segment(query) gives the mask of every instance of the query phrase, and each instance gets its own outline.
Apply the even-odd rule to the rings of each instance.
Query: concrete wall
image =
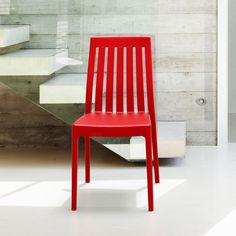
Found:
[[[236,2],[233,0],[229,0],[229,113],[236,113],[236,65],[236,19],[235,15],[236,9]]]
[[[83,66],[67,68],[60,72],[86,73],[89,36],[101,34],[152,34],[154,39],[154,59],[156,83],[157,111],[159,120],[187,120],[187,144],[216,144],[216,35],[217,31],[216,22],[216,0],[118,0],[114,1],[104,0],[40,0],[36,1],[28,0],[11,0],[11,16],[2,16],[2,23],[12,23],[31,24],[31,40],[27,47],[38,48],[69,47],[70,57],[79,58],[84,62]],[[195,101],[201,98],[206,99],[206,104],[200,105]]]

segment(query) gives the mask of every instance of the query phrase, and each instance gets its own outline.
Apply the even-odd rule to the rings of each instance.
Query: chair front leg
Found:
[[[158,142],[157,137],[156,126],[155,124],[152,128],[152,142],[153,152],[154,166],[155,182],[156,183],[160,183],[159,168],[158,151]]]
[[[153,192],[153,182],[152,165],[152,141],[151,132],[149,132],[149,134],[145,137],[146,145],[146,162],[147,174],[147,178],[148,196],[148,201],[149,211],[153,211],[154,209]]]
[[[89,183],[90,181],[90,137],[87,137],[86,135],[85,140],[85,177],[86,183]]]
[[[78,144],[79,138],[72,129],[72,192],[71,207],[72,211],[75,211],[77,208],[77,187],[78,169]]]

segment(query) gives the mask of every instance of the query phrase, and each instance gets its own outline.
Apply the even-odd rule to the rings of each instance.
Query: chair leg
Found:
[[[155,124],[152,128],[152,142],[153,152],[154,166],[155,182],[156,183],[160,183],[159,169],[158,152],[158,143],[156,130],[156,126]]]
[[[85,140],[85,175],[86,183],[89,183],[90,181],[90,137],[87,137],[86,135]]]
[[[75,211],[77,208],[77,186],[78,168],[78,146],[79,137],[78,137],[72,132],[72,194],[71,207],[72,211]]]
[[[146,162],[147,174],[147,178],[148,196],[148,201],[149,211],[153,211],[154,210],[153,193],[153,182],[152,165],[152,143],[151,132],[146,138],[145,136],[146,146]]]

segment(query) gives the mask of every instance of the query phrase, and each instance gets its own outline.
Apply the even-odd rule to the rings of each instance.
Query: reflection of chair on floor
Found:
[[[152,151],[154,158],[154,164],[155,182],[159,183],[159,173],[156,126],[153,85],[152,70],[151,37],[97,37],[91,38],[89,56],[85,115],[76,120],[72,127],[72,210],[76,210],[77,206],[77,186],[78,142],[79,137],[84,136],[85,138],[86,182],[90,182],[90,137],[94,136],[107,137],[144,136],[146,141],[146,155],[147,171],[149,211],[153,211],[154,207],[153,200],[153,185],[152,162]],[[93,88],[95,88],[95,111],[92,111],[92,102]],[[106,53],[107,51],[107,76],[104,76],[104,70]],[[96,86],[94,84],[94,77],[95,71],[97,71]],[[127,113],[124,108],[124,100],[127,100]],[[97,68],[95,68],[96,54],[98,52]],[[116,108],[113,107],[113,96],[116,100]],[[103,110],[103,95],[106,96]],[[135,105],[137,99],[137,111],[135,111]],[[116,91],[113,91],[114,85],[116,83]],[[136,68],[132,68],[135,60]],[[145,109],[145,98],[147,101],[147,106]],[[116,67],[117,71],[115,74],[114,67]],[[144,85],[146,85],[146,95]],[[134,58],[134,52],[137,56]],[[124,77],[124,71],[127,73]],[[146,83],[143,81],[146,77]],[[124,78],[126,77],[126,85]],[[136,83],[136,91],[134,88]]]

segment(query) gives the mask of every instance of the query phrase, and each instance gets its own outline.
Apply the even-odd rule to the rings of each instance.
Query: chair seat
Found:
[[[73,127],[79,129],[79,134],[84,135],[84,128],[87,135],[101,136],[105,136],[110,134],[112,136],[130,136],[143,135],[146,128],[150,128],[151,122],[150,115],[147,113],[104,113],[99,112],[95,113],[90,113],[84,115],[74,122]],[[117,133],[113,133],[116,129]]]

